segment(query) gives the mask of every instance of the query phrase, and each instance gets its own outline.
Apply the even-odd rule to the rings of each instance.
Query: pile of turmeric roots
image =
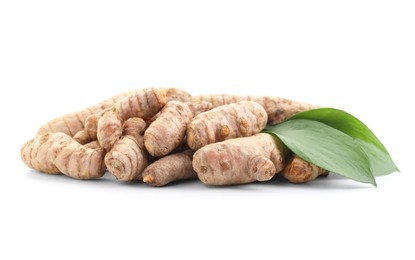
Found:
[[[290,152],[281,142],[271,135],[260,131],[268,124],[278,124],[299,112],[316,108],[316,106],[276,97],[225,95],[205,95],[193,96],[182,90],[174,88],[148,88],[120,94],[83,110],[55,118],[40,128],[35,138],[28,141],[21,147],[21,156],[25,164],[29,167],[48,174],[63,174],[78,179],[93,179],[101,177],[108,171],[120,181],[142,181],[152,186],[162,186],[175,181],[196,178],[208,185],[226,185],[241,184],[259,181],[268,181],[280,172],[289,182],[300,183],[310,181],[321,175],[327,175],[327,171],[303,160]]]

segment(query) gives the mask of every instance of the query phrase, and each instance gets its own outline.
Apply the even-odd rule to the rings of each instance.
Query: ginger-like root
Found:
[[[139,117],[145,120],[152,118],[156,114],[157,114],[166,103],[166,92],[172,89],[166,89],[149,88],[136,91],[118,102],[112,107],[95,114],[88,116],[85,122],[85,130],[89,141],[96,140],[98,133],[98,124],[101,118],[110,111],[113,111],[121,121],[121,123],[132,117]],[[174,89],[176,94],[178,90]],[[106,149],[110,148],[108,145]]]
[[[277,124],[282,122],[294,115],[300,112],[304,111],[318,108],[318,106],[282,98],[277,97],[263,96],[247,96],[237,95],[217,94],[212,95],[201,95],[193,97],[193,101],[207,101],[211,103],[215,107],[247,100],[248,101],[253,101],[263,106],[268,116],[268,124]]]
[[[250,101],[242,101],[237,103],[221,106],[200,114],[191,121],[187,128],[187,141],[188,145],[192,150],[196,150],[208,144],[219,142],[228,139],[240,137],[246,137],[258,133],[265,128],[267,121],[267,114],[263,107],[257,103]]]
[[[151,164],[144,170],[143,175],[143,181],[148,184],[152,186],[164,186],[172,182],[181,180],[197,178],[196,172],[192,169],[192,159],[193,151],[189,150],[179,153],[172,154],[165,156]]]
[[[84,129],[84,124],[87,117],[93,114],[99,113],[101,111],[111,107],[117,102],[134,92],[125,92],[112,97],[100,103],[82,110],[61,116],[53,119],[44,125],[38,130],[38,134],[50,133],[57,132],[61,132],[66,134],[72,136]]]
[[[121,120],[116,113],[110,110],[108,111],[99,119],[97,127],[97,139],[101,147],[108,151],[112,148],[115,142],[119,140],[122,134],[122,124]]]
[[[82,141],[87,140],[85,141],[90,141],[97,140],[98,127],[98,123],[101,118],[102,118],[104,114],[111,110],[111,108],[107,108],[97,113],[91,115],[87,117],[84,124],[85,128],[76,134],[76,140]]]
[[[293,155],[282,172],[282,176],[290,182],[295,183],[303,183],[308,182],[314,180],[318,177],[328,175],[328,171],[324,169],[302,159],[296,155]]]
[[[142,135],[143,135],[146,128],[146,122],[140,118],[130,118],[123,124],[123,134],[122,138],[115,142],[111,150],[105,155],[105,164],[110,173],[116,177],[120,181],[127,181],[142,180],[142,172],[148,164],[144,148]]]
[[[192,103],[185,103],[178,101],[169,101],[162,110],[157,118],[149,126],[144,135],[144,143],[147,150],[152,156],[164,156],[171,152],[181,144],[185,136],[187,126],[194,116],[195,113],[199,113],[211,109],[212,105],[206,102]]]
[[[144,147],[144,133],[147,128],[147,124],[143,120],[143,119],[137,117],[133,117],[124,122],[123,126],[122,127],[122,135],[124,136],[128,135],[133,137],[138,141],[136,142],[140,145],[140,149]]]
[[[71,137],[63,133],[46,133],[40,135],[24,144],[21,149],[21,156],[26,165],[29,167],[42,172],[52,174],[57,174],[62,173],[68,176],[78,179],[92,179],[102,177],[106,171],[103,162],[105,153],[103,149],[94,149],[88,148],[78,143]]]
[[[206,184],[213,185],[225,185],[242,184],[257,181],[266,181],[271,179],[276,173],[281,171],[284,167],[285,160],[284,159],[285,155],[281,145],[277,145],[276,140],[270,134],[260,133],[253,136],[230,139],[222,142],[210,144],[203,147],[196,151],[193,157],[193,167],[201,181]]]
[[[139,90],[117,102],[114,106],[114,110],[121,120],[124,121],[132,117],[139,117],[145,120],[152,118],[156,114],[160,111],[162,107],[166,104],[167,100],[166,93],[167,89],[150,88]]]
[[[50,132],[61,132],[66,134],[70,136],[73,136],[80,131],[84,129],[86,120],[88,116],[98,113],[106,109],[113,107],[117,102],[130,95],[137,92],[136,90],[123,93],[116,95],[93,106],[88,107],[82,110],[64,115],[51,120],[45,124],[38,130],[38,134],[42,134]],[[174,88],[162,88],[161,91],[165,93],[168,101],[173,100],[179,100],[183,102],[188,102],[192,100],[192,96],[188,93],[180,89]],[[90,133],[90,136],[96,136],[96,132],[95,135]],[[99,121],[97,119],[96,123]]]
[[[149,127],[145,132],[144,137],[144,143],[147,150],[152,156],[162,156],[168,154],[176,147],[177,147],[184,138],[187,125],[193,117],[193,115],[189,107],[185,103],[177,101],[170,101],[165,106],[158,117]]]

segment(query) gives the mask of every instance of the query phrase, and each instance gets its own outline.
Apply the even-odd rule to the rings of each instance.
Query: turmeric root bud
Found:
[[[328,171],[324,169],[302,159],[296,155],[293,155],[282,172],[283,177],[290,182],[295,183],[303,183],[311,181],[315,179],[320,176],[328,175]]]

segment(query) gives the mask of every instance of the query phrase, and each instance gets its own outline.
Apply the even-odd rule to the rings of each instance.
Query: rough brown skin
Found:
[[[103,110],[98,113],[88,116],[85,122],[85,131],[89,142],[97,139],[98,131],[98,124],[101,118],[110,111],[113,111],[117,116],[121,123],[132,117],[139,117],[146,120],[151,118],[160,111],[162,107],[166,104],[167,99],[166,94],[169,91],[175,97],[183,98],[185,92],[175,89],[152,88],[138,90],[127,96],[121,100],[115,103],[113,107]]]
[[[122,124],[121,120],[114,111],[108,111],[99,119],[97,127],[97,139],[101,147],[108,151],[112,148],[115,143],[119,140],[122,134]]]
[[[296,155],[293,155],[282,172],[283,177],[290,182],[295,183],[303,183],[308,182],[314,180],[318,177],[328,175],[328,171],[302,159]]]
[[[143,148],[143,138],[142,136],[146,127],[145,121],[140,118],[130,118],[123,124],[123,134],[122,138],[115,142],[111,150],[105,155],[105,164],[108,170],[120,181],[127,181],[142,180],[142,172],[148,164],[145,152]]]
[[[212,95],[201,95],[193,97],[193,101],[207,101],[211,103],[215,107],[238,102],[246,100],[256,102],[262,106],[263,106],[268,116],[268,124],[277,124],[282,122],[289,118],[297,113],[304,111],[318,108],[318,106],[277,97],[261,96],[247,96],[237,95],[217,94]]]
[[[196,171],[199,178],[203,183],[211,185],[225,185],[242,184],[257,181],[266,181],[271,179],[275,174],[283,169],[285,164],[285,155],[282,146],[278,144],[270,134],[260,133],[253,136],[231,139],[221,142],[207,145],[196,151],[193,157],[193,169]]]
[[[73,136],[80,131],[84,129],[86,120],[88,116],[99,113],[103,110],[113,107],[117,102],[130,95],[137,92],[137,90],[134,90],[116,95],[110,98],[105,100],[100,103],[75,112],[64,115],[53,119],[44,125],[38,130],[38,134],[41,134],[51,132],[60,132],[65,133],[70,136]],[[188,93],[180,89],[174,88],[160,88],[160,90],[164,92],[166,97],[167,97],[167,101],[174,100],[178,100],[184,102],[188,102],[192,100],[192,96]],[[91,135],[89,136],[96,136],[96,133]],[[99,121],[97,119],[96,123]]]
[[[152,88],[145,89],[139,90],[115,103],[114,110],[121,120],[124,121],[132,117],[139,117],[145,120],[147,120],[151,118],[160,111],[162,107],[166,104],[167,100],[166,93],[166,89]]]
[[[189,150],[179,153],[172,154],[165,156],[151,164],[144,170],[143,175],[143,181],[148,184],[152,186],[164,186],[172,182],[181,180],[197,178],[196,172],[192,169],[192,159],[193,151]]]
[[[84,128],[83,130],[81,130],[73,136],[73,139],[79,143],[82,144],[86,144],[91,142],[95,140],[91,140],[90,136],[88,134]]]
[[[85,121],[84,128],[84,129],[79,132],[74,136],[76,136],[76,140],[83,141],[90,141],[97,140],[98,124],[99,120],[106,112],[111,111],[111,108],[107,108],[95,114],[93,114],[87,117]]]
[[[47,134],[42,134],[24,144],[21,149],[21,156],[26,165],[29,167],[42,172],[52,174],[57,174],[62,173],[68,176],[78,179],[95,179],[103,176],[105,172],[103,161],[105,153],[103,149],[94,149],[88,148],[78,143],[71,137],[63,133],[45,133]]]
[[[115,103],[124,98],[132,93],[132,92],[127,92],[116,95],[93,106],[84,109],[79,111],[64,115],[53,119],[44,125],[38,130],[38,134],[58,132],[64,133],[70,136],[74,135],[84,128],[84,124],[87,117],[93,114],[99,113],[99,112],[108,108],[112,107]]]
[[[190,109],[194,117],[202,113],[210,110],[213,109],[213,105],[209,102],[203,101],[199,102],[185,102],[186,104]]]
[[[144,136],[143,138],[144,133],[147,128],[147,124],[143,120],[143,119],[137,117],[133,117],[124,122],[123,126],[122,127],[122,135],[124,136],[129,135],[133,137],[137,140],[140,145],[140,149],[144,147]]]
[[[178,101],[169,101],[162,110],[157,118],[149,126],[144,135],[144,143],[147,150],[152,156],[158,156],[156,157],[167,155],[181,144],[185,136],[187,126],[194,116],[195,113],[199,113],[203,111],[206,111],[212,108],[211,104],[207,102],[200,102],[196,104],[190,103],[185,103]]]
[[[242,101],[234,104],[224,105],[198,115],[191,121],[187,128],[187,141],[188,145],[192,150],[196,150],[208,144],[219,142],[228,139],[240,137],[246,137],[258,133],[265,128],[267,120],[267,115],[263,107],[257,103],[250,101]]]

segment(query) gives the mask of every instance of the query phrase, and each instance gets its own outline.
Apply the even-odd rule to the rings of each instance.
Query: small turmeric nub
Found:
[[[328,175],[328,171],[324,169],[302,159],[296,155],[293,155],[282,172],[282,176],[290,182],[295,183],[303,183],[308,182],[314,180],[319,176]]]

